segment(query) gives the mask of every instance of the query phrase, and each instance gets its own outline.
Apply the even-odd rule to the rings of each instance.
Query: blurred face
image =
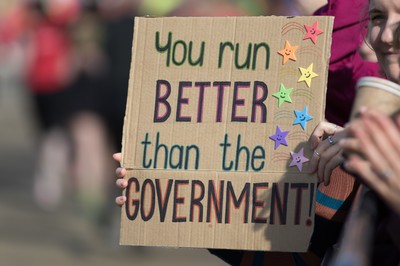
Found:
[[[400,0],[369,0],[369,15],[370,19],[369,28],[369,40],[377,56],[379,63],[389,79],[397,83],[400,83],[400,52],[399,48],[400,28]]]

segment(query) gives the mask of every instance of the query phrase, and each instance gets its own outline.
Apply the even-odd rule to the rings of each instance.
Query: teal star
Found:
[[[302,111],[294,110],[296,117],[295,121],[294,121],[293,125],[300,124],[303,129],[306,129],[306,122],[312,120],[312,117],[308,115],[308,107],[306,106]]]
[[[279,92],[273,94],[274,97],[278,99],[278,107],[279,107],[285,102],[291,103],[292,101],[290,97],[290,93],[291,93],[293,89],[291,88],[286,89],[282,83],[281,82]]]

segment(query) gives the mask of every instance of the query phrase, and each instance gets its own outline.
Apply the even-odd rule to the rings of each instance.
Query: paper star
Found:
[[[279,107],[285,102],[291,103],[292,101],[290,97],[290,93],[291,93],[293,89],[291,88],[286,89],[282,83],[280,85],[280,91],[276,93],[273,94],[273,98],[274,97],[278,99],[278,107]]]
[[[293,46],[287,41],[286,40],[284,49],[278,51],[278,55],[279,54],[283,56],[283,64],[287,63],[288,60],[296,61],[297,59],[295,53],[299,46]]]
[[[312,26],[306,25],[304,25],[306,29],[307,32],[303,39],[304,40],[309,38],[309,40],[310,38],[315,45],[316,43],[317,36],[323,33],[318,27],[318,21],[316,21]]]
[[[307,85],[309,88],[311,85],[311,80],[319,75],[314,72],[313,71],[313,63],[306,68],[299,67],[300,73],[301,71],[301,76],[298,81],[299,82],[304,81]]]
[[[306,125],[307,121],[313,120],[312,119],[312,117],[308,115],[308,107],[306,106],[302,111],[294,110],[296,117],[295,121],[294,121],[293,125],[300,124],[303,129],[306,129]]]
[[[275,144],[274,149],[276,150],[281,144],[286,146],[288,145],[286,141],[286,136],[288,135],[289,131],[281,131],[281,130],[279,126],[277,126],[276,129],[276,133],[273,135],[269,137],[271,139],[275,141]]]
[[[309,159],[305,157],[304,156],[304,148],[301,148],[299,152],[298,153],[292,152],[291,153],[292,161],[289,166],[289,167],[296,166],[300,172],[301,171],[302,171],[303,164],[309,161]]]

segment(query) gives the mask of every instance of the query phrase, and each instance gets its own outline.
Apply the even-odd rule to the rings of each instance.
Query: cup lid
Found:
[[[363,77],[358,80],[357,85],[356,84],[357,89],[364,86],[373,87],[389,92],[398,96],[400,96],[400,85],[386,79],[375,77]]]

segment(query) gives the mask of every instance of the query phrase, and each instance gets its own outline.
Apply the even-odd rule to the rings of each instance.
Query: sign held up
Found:
[[[128,187],[125,191],[127,201],[121,213],[121,245],[132,245],[242,249],[251,250],[306,251],[313,228],[316,178],[308,172],[308,163],[312,155],[307,141],[313,129],[324,117],[326,87],[333,17],[235,17],[213,18],[208,17],[136,18],[135,23],[133,51],[123,139],[123,167],[127,168]]]

